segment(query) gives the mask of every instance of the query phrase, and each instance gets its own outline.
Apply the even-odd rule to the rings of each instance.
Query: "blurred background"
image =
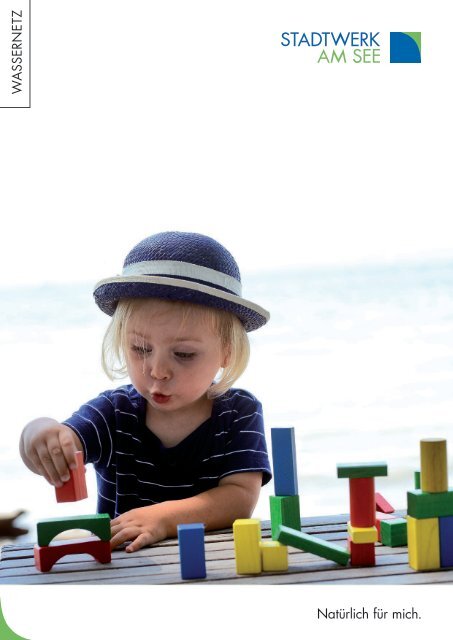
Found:
[[[451,436],[453,419],[453,295],[453,262],[433,260],[421,263],[405,262],[383,265],[364,265],[251,272],[243,275],[247,296],[270,310],[272,319],[263,329],[251,333],[252,353],[249,367],[237,384],[253,392],[262,401],[269,449],[271,426],[294,426],[296,430],[297,458],[302,516],[348,512],[348,482],[336,479],[336,463],[381,460],[388,461],[389,477],[376,479],[376,487],[396,508],[405,508],[405,491],[413,486],[413,471],[419,467],[419,440],[424,437]],[[92,301],[90,282],[15,287],[1,290],[0,341],[3,365],[0,372],[3,398],[3,427],[0,454],[1,511],[24,508],[29,512],[18,520],[31,531],[19,540],[34,540],[37,519],[96,511],[96,489],[93,469],[88,465],[89,499],[76,503],[56,504],[53,487],[24,467],[17,452],[21,429],[29,420],[45,414],[62,421],[83,403],[112,385],[100,368],[100,345],[108,319]],[[269,520],[268,496],[273,493],[273,482],[264,487],[254,516]]]

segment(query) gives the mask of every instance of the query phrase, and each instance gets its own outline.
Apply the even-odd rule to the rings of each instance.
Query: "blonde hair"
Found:
[[[221,396],[232,387],[234,383],[246,369],[249,360],[250,350],[248,337],[243,325],[237,316],[227,311],[183,301],[165,301],[182,310],[182,326],[192,312],[202,313],[202,319],[220,339],[223,352],[227,355],[227,365],[220,370],[220,375],[214,384],[208,389],[208,397],[212,398]],[[119,301],[103,339],[101,360],[103,370],[111,380],[120,379],[127,376],[127,368],[125,354],[125,338],[127,325],[134,312],[141,305],[154,299],[124,298]]]

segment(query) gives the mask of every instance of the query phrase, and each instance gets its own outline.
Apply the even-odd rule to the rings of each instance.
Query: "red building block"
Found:
[[[375,482],[374,477],[366,477],[362,478],[349,478],[350,504],[350,522],[353,527],[367,528],[375,526],[376,513],[375,502]]]
[[[377,511],[385,514],[389,514],[394,512],[395,510],[392,506],[380,493],[376,492],[375,495],[375,499],[376,509]]]
[[[77,467],[74,469],[70,469],[70,479],[60,487],[55,487],[56,497],[57,502],[70,502],[82,500],[88,497],[85,474],[85,468],[83,462],[83,452],[79,451],[75,453]]]
[[[34,553],[35,565],[38,570],[42,572],[48,572],[58,560],[66,555],[73,554],[87,554],[92,555],[95,559],[101,563],[107,563],[111,562],[111,555],[110,542],[91,538],[85,541],[78,540],[77,542],[63,542],[57,541],[48,546],[40,546],[36,544],[34,547]]]
[[[350,555],[350,560],[351,566],[374,566],[376,562],[375,561],[375,547],[374,543],[368,543],[358,544],[353,542],[348,535],[348,548]]]

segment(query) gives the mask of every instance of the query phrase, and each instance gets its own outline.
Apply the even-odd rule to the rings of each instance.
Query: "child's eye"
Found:
[[[132,348],[133,351],[141,355],[146,355],[150,353],[151,351],[151,349],[149,349],[143,346],[137,345],[133,345]]]
[[[175,352],[175,355],[179,358],[185,360],[189,360],[194,358],[196,354],[192,352]]]

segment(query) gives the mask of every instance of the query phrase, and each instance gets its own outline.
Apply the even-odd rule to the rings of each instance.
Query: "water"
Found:
[[[302,515],[348,512],[348,482],[336,479],[337,462],[386,460],[390,475],[376,480],[377,489],[396,507],[405,508],[405,491],[413,486],[413,472],[419,465],[419,440],[424,437],[452,437],[453,413],[453,262],[303,270],[244,275],[246,296],[272,311],[269,325],[250,335],[253,353],[249,367],[239,382],[263,401],[268,442],[271,426],[295,426],[296,432],[298,473]],[[3,425],[0,452],[0,512],[22,507],[30,513],[21,521],[30,527],[30,534],[22,540],[33,539],[36,519],[96,511],[96,490],[93,471],[88,469],[89,499],[78,503],[56,504],[53,487],[26,469],[18,455],[18,441],[24,423],[43,414],[62,420],[83,402],[112,385],[100,368],[100,344],[108,319],[93,305],[89,283],[1,290],[0,336]],[[274,492],[272,482],[263,489],[254,516],[269,519],[268,496]]]

